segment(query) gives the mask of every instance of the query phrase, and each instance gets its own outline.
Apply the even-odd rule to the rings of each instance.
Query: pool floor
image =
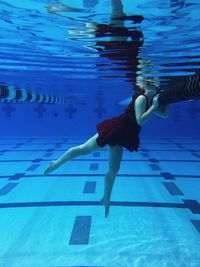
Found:
[[[138,152],[132,153],[124,149],[121,167],[115,181],[111,198],[111,206],[108,218],[104,218],[104,209],[100,202],[104,188],[104,177],[108,167],[108,146],[91,154],[78,157],[66,163],[47,176],[42,175],[50,161],[57,158],[69,148],[83,143],[88,138],[82,137],[63,137],[58,138],[48,137],[41,138],[35,137],[25,137],[21,138],[1,138],[0,147],[0,267],[7,267],[152,267],[200,267],[200,138],[144,138]]]

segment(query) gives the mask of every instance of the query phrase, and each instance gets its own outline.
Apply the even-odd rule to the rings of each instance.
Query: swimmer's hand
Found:
[[[159,95],[158,93],[157,95],[153,97],[153,101],[152,105],[155,110],[159,107],[158,99]]]

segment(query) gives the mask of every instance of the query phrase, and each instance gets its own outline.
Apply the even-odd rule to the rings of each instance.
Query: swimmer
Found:
[[[153,113],[157,114],[160,118],[168,118],[169,112],[168,106],[159,106],[158,99],[158,88],[151,80],[142,83],[143,87],[141,91],[133,96],[132,100],[126,109],[124,113],[117,117],[105,120],[96,125],[97,133],[84,143],[69,149],[61,156],[57,159],[50,162],[48,168],[44,171],[44,175],[47,175],[59,168],[62,165],[68,161],[79,156],[86,155],[102,148],[106,145],[108,145],[109,151],[109,168],[104,179],[104,194],[101,201],[105,208],[105,217],[108,217],[110,206],[110,199],[113,186],[116,176],[119,170],[123,152],[123,147],[132,152],[134,151],[138,151],[139,141],[139,135],[142,125],[146,123],[149,120]]]

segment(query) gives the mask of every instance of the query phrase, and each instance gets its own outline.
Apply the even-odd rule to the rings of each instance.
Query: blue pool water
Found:
[[[190,267],[200,267],[200,107],[199,96],[188,101],[171,101],[169,118],[164,120],[155,115],[142,127],[141,138],[138,152],[131,152],[124,148],[120,169],[116,177],[111,197],[109,217],[105,218],[103,205],[100,201],[104,190],[104,178],[109,166],[109,149],[108,145],[89,154],[80,156],[69,161],[53,172],[45,176],[44,171],[52,160],[56,159],[69,149],[85,142],[96,133],[96,123],[123,113],[141,77],[150,77],[157,82],[165,93],[169,89],[175,92],[183,88],[187,94],[200,92],[199,73],[200,52],[199,39],[200,18],[198,14],[200,5],[198,0],[139,0],[135,1],[127,0],[62,0],[26,0],[22,1],[14,0],[0,1],[0,125],[0,267]]]

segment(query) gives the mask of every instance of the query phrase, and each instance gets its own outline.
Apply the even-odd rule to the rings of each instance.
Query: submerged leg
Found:
[[[107,217],[109,212],[109,208],[110,204],[109,204],[113,186],[116,176],[119,170],[123,152],[123,147],[121,146],[113,146],[115,147],[109,146],[109,169],[105,176],[104,181],[104,195],[101,201],[105,208],[105,217]]]
[[[76,157],[83,155],[88,154],[99,149],[103,147],[98,146],[96,140],[98,136],[98,133],[93,136],[87,141],[79,146],[73,147],[69,149],[60,157],[56,160],[55,161],[51,161],[49,166],[44,172],[45,176],[46,175],[58,168],[60,166],[67,161]]]

